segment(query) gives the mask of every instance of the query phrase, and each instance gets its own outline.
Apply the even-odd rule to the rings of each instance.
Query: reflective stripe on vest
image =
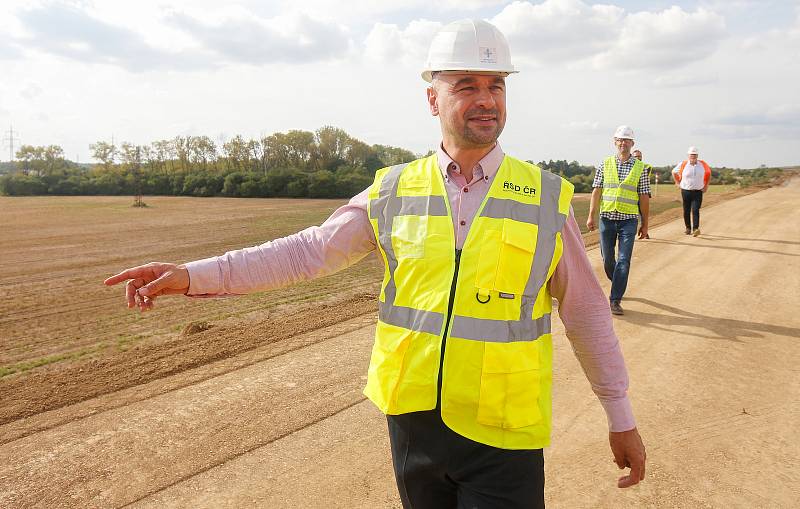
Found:
[[[638,187],[638,183],[644,169],[644,164],[638,160],[635,161],[633,166],[627,177],[620,183],[615,156],[610,156],[604,160],[603,177],[603,184],[601,212],[608,212],[615,211],[627,214],[638,214],[639,195],[637,191]]]
[[[433,409],[437,400],[437,384],[442,338],[447,334],[441,397],[442,418],[451,429],[475,441],[509,449],[544,447],[549,441],[551,351],[550,324],[551,300],[547,284],[561,255],[561,231],[568,215],[573,186],[559,177],[512,158],[505,157],[465,240],[455,291],[451,323],[444,331],[455,263],[455,237],[444,182],[435,156],[380,170],[369,192],[368,213],[385,266],[379,305],[379,317],[365,394],[385,413],[394,414]]]

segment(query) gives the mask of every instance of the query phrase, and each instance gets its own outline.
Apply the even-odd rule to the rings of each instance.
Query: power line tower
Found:
[[[9,132],[8,130],[7,136],[3,137],[3,142],[9,142],[9,160],[11,163],[14,159],[14,142],[20,142],[19,138],[14,136],[13,126],[10,125]]]

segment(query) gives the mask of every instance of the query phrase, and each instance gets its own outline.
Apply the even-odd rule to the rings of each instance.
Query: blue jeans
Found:
[[[601,217],[599,225],[601,254],[603,259],[605,272],[608,278],[612,283],[610,297],[610,301],[621,301],[626,290],[633,247],[638,225],[638,218],[623,220],[612,220]],[[615,246],[618,242],[618,255],[615,257]]]

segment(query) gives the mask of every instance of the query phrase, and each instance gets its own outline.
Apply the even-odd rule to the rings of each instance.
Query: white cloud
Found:
[[[151,9],[136,21],[140,24],[110,22],[99,12],[62,3],[56,3],[21,10],[16,15],[24,34],[16,39],[27,48],[83,62],[109,64],[137,72],[159,69],[172,70],[190,70],[213,69],[232,62],[243,62],[257,65],[279,63],[301,63],[340,59],[349,55],[351,43],[345,29],[338,25],[301,14],[275,16],[271,18],[260,18],[242,7],[227,7],[225,16],[207,16],[175,12],[164,15],[163,10]],[[0,46],[0,57],[20,56],[13,46]]]
[[[588,4],[580,0],[546,0],[540,3],[517,1],[507,6],[491,20],[506,34],[515,59],[524,65],[580,67],[589,62],[593,68],[601,70],[616,69],[633,70],[669,69],[705,59],[713,53],[726,33],[724,17],[710,10],[701,8],[692,13],[675,6],[659,12],[628,12],[614,5]]]
[[[776,50],[781,51],[789,50],[797,59],[800,52],[800,6],[797,10],[797,15],[793,25],[785,29],[772,29],[760,34],[746,38],[741,44],[742,49],[750,51],[762,51],[767,52]]]
[[[722,117],[694,130],[699,134],[715,136],[728,139],[763,139],[774,138],[794,140],[800,137],[800,104],[782,104],[774,106],[762,111],[741,112]]]
[[[23,10],[17,16],[26,33],[19,41],[27,48],[83,62],[116,65],[132,71],[142,71],[161,68],[178,69],[190,69],[204,66],[206,60],[200,53],[172,52],[157,48],[145,43],[141,35],[132,29],[108,23],[77,7],[64,4],[55,4]]]
[[[663,74],[656,76],[653,81],[654,85],[659,88],[676,88],[699,87],[704,87],[710,85],[718,84],[720,80],[717,75],[709,75],[697,73],[676,72],[678,73]]]
[[[600,69],[667,69],[684,66],[690,63],[703,60],[713,54],[726,34],[724,18],[720,15],[704,9],[699,9],[692,13],[684,11],[679,7],[675,6],[657,13],[643,12],[631,14],[627,17],[613,46],[593,59],[594,66]]]
[[[616,38],[617,28],[624,18],[624,10],[618,7],[607,5],[589,5],[579,0],[547,0],[539,4],[518,1],[507,6],[490,21],[500,28],[506,36],[512,49],[513,58],[523,63],[538,65],[556,64],[560,63],[567,64],[589,58],[611,46]]]
[[[418,20],[410,22],[404,30],[394,24],[387,24],[379,23],[375,24],[366,39],[364,45],[365,56],[375,62],[389,64],[397,62],[410,67],[417,67],[421,69],[427,57],[427,50],[435,33],[443,25],[438,22],[423,20]]]
[[[460,17],[467,17],[477,11],[489,9],[508,3],[508,0],[406,0],[402,1],[392,0],[349,0],[344,9],[342,3],[329,0],[304,0],[300,2],[293,0],[281,0],[270,2],[278,11],[287,13],[292,12],[311,13],[324,19],[335,20],[344,23],[351,23],[355,20],[371,22],[379,21],[383,22],[400,17],[405,17],[410,13],[417,13],[416,17],[440,15],[455,19],[454,15]]]
[[[267,19],[251,17],[245,18],[229,18],[214,24],[203,22],[186,14],[176,13],[168,18],[169,23],[189,33],[209,51],[217,54],[227,61],[244,62],[254,64],[287,63],[305,63],[331,59],[336,60],[347,56],[350,43],[345,29],[335,24],[318,20],[304,14],[298,14]]]

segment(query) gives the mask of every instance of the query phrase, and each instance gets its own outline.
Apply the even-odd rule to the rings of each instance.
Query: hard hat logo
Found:
[[[432,81],[433,72],[457,72],[505,75],[517,72],[512,64],[508,44],[504,36],[497,27],[485,21],[468,19],[454,22],[442,27],[431,42],[426,67],[422,74],[423,79],[428,82]]]
[[[480,47],[481,55],[480,62],[490,64],[497,64],[497,50],[498,49],[494,48]]]

